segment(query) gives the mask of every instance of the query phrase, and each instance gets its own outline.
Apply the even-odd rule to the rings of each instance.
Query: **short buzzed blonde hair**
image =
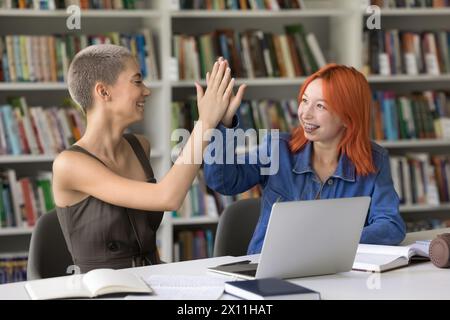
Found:
[[[121,46],[108,44],[101,44],[87,47],[76,54],[69,67],[67,80],[69,92],[72,98],[82,109],[84,113],[93,105],[93,90],[97,82],[102,82],[108,85],[113,85],[116,81],[119,75],[125,68],[125,62],[129,59],[134,57],[130,51],[126,48]]]

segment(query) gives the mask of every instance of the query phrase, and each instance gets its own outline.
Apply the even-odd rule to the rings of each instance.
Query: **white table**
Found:
[[[355,271],[324,276],[293,279],[289,280],[320,292],[323,299],[450,299],[450,269],[439,269],[427,261],[414,265],[380,274]],[[206,267],[242,260],[250,257],[251,261],[258,258],[256,256],[234,257],[224,257],[205,259],[128,269],[126,270],[144,277],[154,274],[179,275],[208,275],[212,277],[222,276],[207,271]],[[24,287],[25,282],[0,285],[0,299],[30,299]]]

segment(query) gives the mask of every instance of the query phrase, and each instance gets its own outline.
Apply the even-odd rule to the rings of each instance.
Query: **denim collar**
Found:
[[[315,173],[312,167],[311,162],[313,147],[313,143],[310,141],[308,141],[302,150],[301,150],[294,155],[295,161],[294,167],[292,171],[297,174],[303,174],[308,172]],[[339,159],[337,168],[332,177],[334,177],[351,182],[355,182],[355,167],[351,160],[345,155],[347,154],[342,153]]]

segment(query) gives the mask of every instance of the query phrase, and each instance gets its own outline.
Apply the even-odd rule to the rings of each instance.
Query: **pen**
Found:
[[[234,262],[225,264],[219,265],[220,267],[224,266],[228,266],[242,264],[248,264],[252,261],[250,260],[244,260],[242,261]]]

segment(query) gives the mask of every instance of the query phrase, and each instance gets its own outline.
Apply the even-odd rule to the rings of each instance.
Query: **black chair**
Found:
[[[27,280],[33,280],[68,275],[67,268],[73,264],[72,258],[68,250],[57,216],[56,211],[52,211],[42,215],[38,220],[32,233],[29,251],[27,269]]]
[[[246,255],[248,246],[254,232],[260,213],[260,198],[256,199],[247,199],[238,201],[226,207],[220,216],[217,228],[214,247],[214,257],[229,255],[236,256]]]

